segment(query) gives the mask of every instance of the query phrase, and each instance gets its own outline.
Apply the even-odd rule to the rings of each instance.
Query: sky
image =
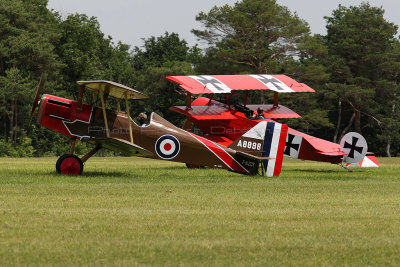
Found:
[[[195,21],[196,15],[202,11],[207,13],[214,6],[221,6],[227,4],[232,5],[238,0],[125,0],[49,0],[48,4],[48,8],[59,12],[64,18],[69,14],[80,13],[96,17],[99,21],[102,32],[107,36],[111,36],[116,44],[119,40],[133,47],[143,45],[143,38],[146,39],[152,36],[158,37],[164,35],[165,31],[178,33],[181,39],[185,39],[191,47],[198,43],[201,47],[205,45],[197,41],[195,36],[191,32],[192,29],[201,29],[201,24]],[[331,16],[332,11],[337,8],[339,4],[346,6],[354,5],[359,6],[363,1],[358,0],[277,0],[277,3],[288,7],[292,12],[296,12],[298,16],[308,22],[312,33],[326,34],[324,16]],[[396,0],[370,0],[369,3],[374,6],[384,7],[385,12],[385,19],[400,26],[400,16],[398,16],[398,10],[400,10],[400,1]]]

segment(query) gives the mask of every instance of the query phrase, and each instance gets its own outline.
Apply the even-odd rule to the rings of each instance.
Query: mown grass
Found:
[[[214,169],[188,170],[183,164],[134,158],[92,158],[87,162],[83,175],[76,178],[55,175],[55,158],[0,159],[0,266],[19,265],[192,265],[197,266],[212,265],[239,266],[258,265],[333,266],[342,265],[355,266],[400,265],[400,159],[379,159],[382,168],[356,169],[350,173],[334,165],[284,159],[283,171],[278,178],[251,177]]]

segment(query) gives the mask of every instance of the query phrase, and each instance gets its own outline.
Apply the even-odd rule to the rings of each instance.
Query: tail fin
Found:
[[[343,137],[340,142],[340,146],[342,149],[347,155],[343,157],[343,163],[357,163],[364,159],[367,153],[368,147],[367,143],[365,139],[361,134],[354,132],[350,132],[343,136]]]
[[[228,147],[240,152],[237,153],[238,160],[244,165],[248,165],[246,160],[251,159],[258,162],[261,160],[263,173],[265,172],[267,176],[277,176],[281,173],[281,168],[288,129],[287,125],[273,122],[262,121],[248,131]],[[254,168],[250,172],[254,175]],[[246,155],[246,159],[242,158]],[[257,172],[258,170],[258,163],[257,165]]]

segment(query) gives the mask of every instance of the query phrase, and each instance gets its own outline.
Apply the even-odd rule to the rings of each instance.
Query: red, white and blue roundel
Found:
[[[163,159],[173,159],[179,152],[180,148],[180,144],[177,138],[171,135],[163,135],[156,141],[155,145],[155,149],[158,156]]]

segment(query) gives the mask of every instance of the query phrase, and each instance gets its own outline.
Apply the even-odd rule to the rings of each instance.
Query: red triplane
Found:
[[[245,113],[256,109],[253,105],[237,105],[232,108],[227,100],[227,105],[211,99],[215,93],[224,93],[229,101],[229,95],[236,90],[245,90],[246,94],[250,90],[295,90],[311,91],[312,89],[283,75],[262,75],[257,79],[257,75],[228,75],[224,76],[175,76],[166,78],[178,82],[188,93],[187,107],[173,107],[172,109],[188,116],[188,121],[193,123],[206,134],[201,136],[175,126],[155,113],[151,113],[149,125],[139,126],[132,120],[129,110],[129,100],[147,98],[147,96],[136,90],[111,81],[78,81],[80,88],[77,101],[46,94],[40,98],[41,82],[40,82],[31,111],[31,118],[38,107],[37,123],[72,138],[69,154],[61,155],[56,164],[56,171],[61,174],[82,174],[83,164],[101,148],[105,148],[128,155],[181,162],[191,166],[207,166],[215,168],[222,168],[242,174],[276,176],[280,174],[283,155],[306,159],[339,163],[343,161],[348,164],[363,160],[367,150],[366,142],[361,135],[354,134],[344,139],[342,147],[336,144],[306,135],[291,129],[287,125],[278,123],[271,119],[301,117],[287,108],[277,104],[277,95],[274,105],[262,105],[266,119],[256,120],[247,117]],[[93,144],[94,148],[88,153],[80,158],[74,154],[76,140]],[[100,107],[84,104],[83,99],[85,90],[90,90],[95,98],[100,100]],[[118,110],[105,109],[108,97],[116,97],[118,105]],[[201,97],[190,103],[191,94],[203,94],[210,93],[210,98]],[[267,86],[263,88],[254,87],[250,79],[254,79]],[[126,111],[120,111],[119,100],[125,101]],[[292,82],[292,87],[286,84]],[[269,81],[261,77],[268,77]]]
[[[176,76],[169,76],[168,79],[179,84],[187,93],[186,106],[177,106],[169,108],[174,111],[185,115],[187,119],[184,128],[189,129],[192,123],[203,132],[206,138],[224,146],[231,146],[243,132],[253,127],[261,121],[273,122],[278,119],[302,118],[302,117],[290,109],[278,103],[278,97],[280,93],[292,93],[315,92],[312,88],[285,75],[224,75]],[[284,152],[284,156],[299,159],[326,162],[348,166],[376,167],[380,166],[372,153],[367,152],[367,143],[361,135],[353,132],[346,134],[338,144],[321,139],[289,128]],[[274,104],[247,104],[249,92],[257,90],[265,90],[274,92]],[[231,96],[240,92],[244,92],[242,104],[230,103]],[[258,108],[262,108],[265,119],[255,120],[252,116]],[[224,103],[218,102],[212,98],[217,94],[225,95]],[[198,97],[192,102],[192,95],[206,95],[210,97]]]

